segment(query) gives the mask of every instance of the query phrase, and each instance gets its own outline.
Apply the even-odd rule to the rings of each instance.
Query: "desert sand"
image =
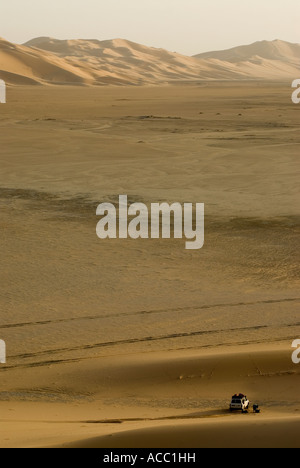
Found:
[[[8,87],[7,104],[0,107],[0,197],[1,211],[0,336],[7,344],[7,365],[0,365],[0,447],[21,447],[297,447],[300,425],[298,388],[300,367],[291,362],[291,342],[299,337],[299,108],[291,103],[290,83],[275,83],[266,81],[149,87],[69,87],[33,86]],[[99,240],[96,235],[96,206],[105,201],[117,202],[118,194],[128,194],[131,202],[204,202],[206,206],[206,244],[201,251],[185,251],[183,240]],[[228,408],[231,396],[237,392],[246,393],[250,401],[262,405],[261,415],[230,414]]]

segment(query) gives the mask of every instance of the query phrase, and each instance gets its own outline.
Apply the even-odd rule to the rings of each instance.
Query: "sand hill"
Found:
[[[242,46],[222,51],[210,52],[194,56],[200,60],[215,60],[222,63],[232,64],[240,72],[251,77],[280,79],[294,76],[298,76],[300,63],[300,44],[294,44],[278,40],[270,42],[264,41],[257,42],[250,45]]]
[[[87,83],[89,80],[89,74],[84,71],[84,66],[78,68],[53,54],[27,47],[13,44],[5,40],[0,38],[0,77],[10,84],[28,84],[55,83],[59,84],[64,83]]]
[[[145,46],[121,39],[107,41],[89,40],[61,40],[45,37],[40,37],[32,40],[23,45],[16,45],[0,38],[0,77],[10,84],[61,84],[94,85],[116,84],[133,85],[156,84],[203,80],[285,79],[292,80],[297,76],[299,68],[300,45],[287,43],[280,41],[258,43],[221,52],[214,52],[190,57],[160,49]]]
[[[247,61],[254,63],[258,63],[259,59],[264,59],[269,60],[280,61],[298,66],[300,65],[300,44],[294,44],[278,40],[270,42],[266,41],[257,42],[253,44],[244,46],[237,47],[227,50],[211,52],[196,55],[195,57],[199,59],[216,59],[233,63],[237,63]]]

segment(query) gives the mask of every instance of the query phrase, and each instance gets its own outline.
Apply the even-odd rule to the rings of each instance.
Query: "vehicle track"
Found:
[[[54,324],[61,323],[65,323],[84,320],[98,320],[110,318],[126,317],[144,315],[163,314],[173,312],[179,312],[191,310],[206,310],[215,308],[232,307],[241,307],[257,305],[291,302],[300,302],[300,298],[286,298],[288,299],[272,300],[265,300],[252,302],[227,303],[196,306],[191,306],[176,308],[165,309],[149,310],[125,313],[107,314],[87,316],[74,317],[59,319],[16,323],[0,325],[0,330],[23,327]]]
[[[98,356],[76,357],[78,358],[61,359],[41,361],[23,364],[16,364],[8,366],[6,365],[0,368],[0,373],[11,370],[20,369],[32,368],[37,367],[44,367],[61,364],[75,363],[80,362],[86,360],[97,359],[106,355],[96,355]],[[284,336],[277,339],[270,340],[269,338],[265,339],[235,342],[234,345],[239,346],[243,346],[256,344],[269,343],[267,344],[288,341],[292,341],[295,337],[290,335],[288,336]],[[223,346],[223,343],[219,344],[210,344],[199,346],[183,347],[171,348],[168,350],[183,350],[202,349],[217,348]],[[146,340],[128,340],[128,344],[142,342]],[[80,349],[92,349],[93,345],[89,347],[83,347]],[[37,355],[33,353],[28,355],[28,357],[34,357]],[[108,346],[114,346],[115,343],[117,345],[121,342],[116,342],[111,345],[105,345]],[[47,352],[52,355],[53,351],[52,350]],[[169,337],[165,337],[164,339],[169,339]],[[252,328],[256,329],[259,327],[254,327]],[[159,340],[164,338],[160,337]],[[264,328],[269,328],[267,327],[261,327]]]

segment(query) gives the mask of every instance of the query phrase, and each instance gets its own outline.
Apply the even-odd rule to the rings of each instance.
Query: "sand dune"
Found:
[[[274,78],[286,77],[298,76],[298,72],[300,64],[300,44],[294,44],[278,40],[273,41],[261,41],[249,45],[237,47],[227,50],[203,53],[195,56],[198,60],[216,60],[225,63],[232,64],[242,72],[249,76],[251,75],[260,78],[267,78],[271,76]]]
[[[10,403],[0,402],[1,416],[1,426],[0,430],[1,446],[44,447],[131,448],[248,447],[297,447],[300,424],[297,384],[300,371],[292,364],[288,347],[283,344],[223,348],[216,350],[201,350],[169,352],[99,358],[57,366],[11,370],[10,383],[3,373],[2,397],[9,390]],[[262,414],[230,414],[228,407],[231,395],[236,390],[246,392],[252,403],[261,404]]]
[[[62,84],[95,85],[115,84],[120,85],[166,84],[170,83],[203,80],[234,80],[259,79],[292,80],[297,76],[299,65],[299,52],[300,46],[279,41],[258,43],[248,46],[239,47],[228,51],[207,53],[192,57],[185,56],[180,54],[142,45],[121,39],[104,41],[92,40],[58,40],[53,38],[41,37],[32,40],[23,45],[16,45],[0,39],[0,76],[10,84]]]
[[[247,45],[233,48],[228,50],[209,52],[195,55],[196,58],[203,59],[212,58],[229,62],[236,63],[246,61],[252,61],[255,63],[258,57],[269,60],[280,60],[283,62],[290,63],[300,66],[300,44],[294,44],[278,40],[274,41],[262,41]]]
[[[70,82],[79,84],[88,83],[90,76],[84,71],[84,67],[79,68],[75,68],[73,64],[69,64],[64,60],[52,54],[40,51],[24,46],[12,44],[0,38],[0,63],[1,69],[0,73],[1,77],[5,79],[7,83],[14,84],[37,84],[46,82],[49,83],[61,84]]]
[[[226,419],[222,420],[209,418],[205,421],[189,423],[185,421],[173,424],[158,425],[155,427],[138,429],[130,431],[81,441],[65,445],[66,448],[154,448],[152,447],[165,449],[172,448],[276,448],[293,448],[298,446],[298,437],[300,426],[300,417],[277,417],[273,415],[268,417],[251,415],[246,417]]]

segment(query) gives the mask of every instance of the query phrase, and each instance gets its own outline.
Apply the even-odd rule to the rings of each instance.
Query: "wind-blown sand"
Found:
[[[299,137],[298,108],[291,103],[289,84],[257,83],[221,84],[203,86],[97,88],[13,87],[8,89],[7,104],[0,107],[0,160],[1,246],[0,339],[7,341],[7,366],[0,366],[0,446],[5,447],[84,446],[114,447],[259,446],[298,446],[297,434],[300,426],[298,386],[300,367],[291,363],[292,341],[299,337],[299,173]],[[96,236],[96,205],[104,201],[117,201],[118,194],[128,194],[130,201],[204,202],[206,206],[206,244],[202,251],[185,251],[182,240],[100,241]],[[229,415],[228,408],[230,397],[234,392],[245,392],[252,402],[262,405],[262,415]]]

